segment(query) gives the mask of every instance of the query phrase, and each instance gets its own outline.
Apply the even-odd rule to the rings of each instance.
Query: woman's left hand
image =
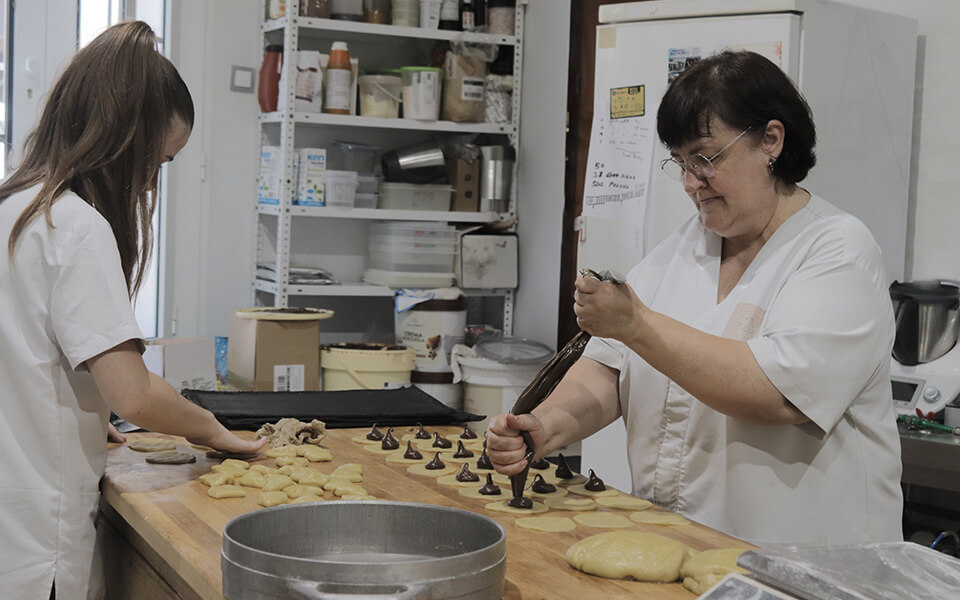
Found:
[[[603,282],[593,277],[580,276],[575,280],[574,309],[579,327],[594,336],[609,338],[625,341],[635,334],[642,321],[642,316],[646,308],[628,284],[622,283]]]

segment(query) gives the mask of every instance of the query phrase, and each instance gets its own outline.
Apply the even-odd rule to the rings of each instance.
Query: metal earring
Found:
[[[774,164],[777,158],[771,157],[768,160],[768,167],[771,173],[773,172],[774,168]]]

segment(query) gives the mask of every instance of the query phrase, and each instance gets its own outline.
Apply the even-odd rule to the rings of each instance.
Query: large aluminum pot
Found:
[[[291,600],[498,600],[503,596],[506,565],[505,531],[497,522],[478,514],[454,508],[424,504],[377,501],[335,502],[284,505],[255,511],[230,520],[224,528],[222,551],[222,591],[228,600],[286,599]]]
[[[895,282],[889,287],[896,321],[896,335],[892,356],[903,365],[910,366],[930,362],[944,355],[956,345],[960,331],[960,289],[955,284],[938,281]]]

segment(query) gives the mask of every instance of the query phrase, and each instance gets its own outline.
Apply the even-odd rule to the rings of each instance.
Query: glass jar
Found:
[[[390,24],[390,10],[391,4],[390,0],[363,0],[363,20],[369,23],[386,24]]]
[[[515,14],[516,10],[514,0],[489,0],[487,6],[487,20],[488,32],[492,34],[505,35],[511,36],[515,34]]]
[[[329,18],[331,14],[330,0],[301,0],[300,7],[300,16],[303,16],[313,18]]]

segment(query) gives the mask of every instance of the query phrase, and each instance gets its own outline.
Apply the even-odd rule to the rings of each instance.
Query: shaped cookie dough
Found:
[[[609,497],[596,497],[597,504],[605,507],[623,510],[632,510],[637,511],[646,510],[652,507],[652,503],[646,500],[627,495],[621,495]]]
[[[272,448],[264,453],[268,458],[277,458],[283,456],[298,456],[298,447],[294,445],[286,445]]]
[[[501,512],[518,515],[533,515],[548,512],[549,508],[543,504],[538,502],[532,502],[532,507],[528,509],[518,508],[513,507],[508,504],[508,500],[503,500],[486,504],[485,508],[492,511]]]
[[[187,452],[169,451],[163,451],[146,454],[145,462],[155,464],[184,464],[196,462],[196,455]]]
[[[291,504],[317,502],[323,501],[325,499],[323,497],[315,494],[304,494],[290,501]]]
[[[689,525],[690,521],[678,514],[664,511],[641,511],[632,513],[628,516],[632,521],[646,525],[682,526]]]
[[[270,474],[266,476],[266,481],[263,487],[263,491],[277,491],[282,490],[289,486],[294,484],[293,480],[285,475]]]
[[[672,582],[678,579],[683,562],[689,555],[690,551],[684,544],[663,536],[635,531],[622,530],[602,533],[581,540],[571,546],[566,553],[566,560],[574,568],[586,573],[608,578],[621,579],[629,577],[638,581],[653,582]]]
[[[332,452],[329,449],[311,445],[307,445],[305,446],[301,446],[298,450],[298,455],[304,457],[310,462],[329,462],[333,460]]]
[[[242,486],[225,484],[223,485],[215,485],[210,487],[207,492],[210,497],[218,499],[240,497],[245,497],[246,493]]]
[[[291,465],[304,467],[309,464],[308,458],[297,456],[281,456],[274,459],[276,464],[280,467]]]
[[[634,523],[629,519],[619,514],[608,512],[591,512],[573,516],[576,522],[586,526],[600,528],[629,528],[634,526]]]
[[[217,472],[211,472],[200,476],[198,480],[205,485],[210,486],[214,486],[232,484],[235,476],[229,473]]]
[[[287,503],[289,499],[287,495],[282,491],[261,492],[258,498],[258,504],[265,507],[269,507]]]
[[[265,474],[254,471],[249,471],[236,480],[237,484],[245,487],[262,488],[266,485],[267,477]]]
[[[588,498],[579,498],[567,496],[568,497],[549,497],[544,499],[544,504],[552,509],[570,511],[585,511],[596,510],[598,506],[594,501]]]
[[[306,494],[310,494],[320,496],[322,496],[324,491],[321,487],[312,485],[294,484],[283,489],[282,492],[289,498],[294,499]]]
[[[171,440],[160,438],[141,438],[132,441],[127,444],[129,449],[141,452],[153,452],[174,450],[177,444]]]

